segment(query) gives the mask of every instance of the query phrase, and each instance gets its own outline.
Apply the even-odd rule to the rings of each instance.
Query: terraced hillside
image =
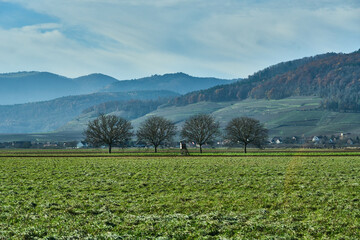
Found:
[[[234,117],[243,116],[249,116],[260,120],[270,131],[270,136],[295,136],[328,135],[337,134],[343,132],[349,132],[360,135],[360,114],[351,112],[336,112],[324,110],[320,108],[321,98],[317,97],[293,97],[285,99],[273,100],[260,99],[256,100],[252,99],[247,99],[243,101],[219,102],[201,102],[184,106],[159,107],[158,109],[138,118],[131,120],[136,130],[140,123],[150,116],[156,115],[165,117],[175,122],[180,129],[186,119],[194,114],[203,113],[211,114],[220,122],[222,127],[230,120]],[[83,129],[89,120],[95,118],[90,112],[82,115],[75,120],[70,122],[59,130],[69,132],[78,131],[80,125]],[[108,112],[122,116],[127,113],[113,112]]]

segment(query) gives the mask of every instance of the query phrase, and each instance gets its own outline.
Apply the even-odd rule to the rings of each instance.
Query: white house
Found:
[[[85,145],[81,142],[79,142],[76,147],[77,148],[83,148],[84,146]]]
[[[319,142],[320,140],[320,138],[316,136],[315,135],[312,139],[312,142]]]

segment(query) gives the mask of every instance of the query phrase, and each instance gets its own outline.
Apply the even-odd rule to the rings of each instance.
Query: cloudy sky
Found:
[[[183,72],[196,76],[211,76],[223,78],[232,78],[245,77],[261,69],[280,62],[328,52],[339,52],[348,53],[360,49],[360,0],[165,0],[0,0],[0,72],[33,71],[47,71],[70,77],[75,77],[97,72],[110,75],[121,80],[174,72]]]

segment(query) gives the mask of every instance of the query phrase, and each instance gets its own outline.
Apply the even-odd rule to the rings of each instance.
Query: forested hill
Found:
[[[107,75],[99,74],[93,74],[77,78],[70,78],[47,72],[18,72],[14,73],[0,74],[0,105],[20,104],[25,103],[49,100],[65,96],[73,95],[88,94],[96,92],[100,89],[110,84],[119,81]]]
[[[214,86],[224,84],[228,84],[240,79],[230,80],[221,79],[210,77],[194,77],[184,73],[175,73],[160,75],[155,75],[148,77],[138,79],[134,80],[124,80],[115,82],[100,91],[107,92],[117,92],[147,90],[166,90],[175,92],[183,94],[202,89],[206,89]]]
[[[154,110],[146,106],[149,100],[157,100],[178,96],[178,94],[170,91],[158,90],[160,91],[140,91],[109,93],[97,93],[82,95],[63,97],[47,101],[10,105],[0,106],[0,133],[20,133],[43,132],[53,131],[80,115],[84,110],[88,112],[92,111],[97,117],[99,113],[110,111],[107,109],[116,109],[127,111],[129,118],[140,114],[145,111]],[[134,100],[137,100],[144,104],[144,110],[138,110],[139,103]],[[129,107],[125,108],[125,106],[133,104],[132,111],[128,110]],[[113,106],[112,101],[121,102]],[[95,107],[100,104],[100,107]]]
[[[329,53],[325,54],[282,63],[275,65],[258,72],[244,80],[228,85],[217,86],[209,89],[190,93],[180,97],[175,98],[168,103],[171,105],[184,105],[202,101],[212,101],[216,102],[242,100],[247,98],[262,99],[280,99],[292,96],[304,96],[315,95],[323,98],[322,104],[324,108],[342,111],[360,111],[360,50],[349,54],[343,54]]]

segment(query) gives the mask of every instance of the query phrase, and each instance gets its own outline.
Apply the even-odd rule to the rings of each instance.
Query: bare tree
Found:
[[[143,140],[154,146],[156,154],[158,146],[162,145],[165,141],[169,141],[169,143],[176,134],[176,128],[175,124],[168,120],[163,117],[155,116],[151,116],[153,117],[150,117],[142,123],[138,130],[136,134],[139,141]]]
[[[216,122],[214,118],[210,115],[206,114],[199,114],[189,118],[185,123],[182,129],[181,133],[181,137],[187,140],[188,141],[192,141],[197,143],[200,147],[200,153],[202,153],[202,145],[203,145],[208,142],[214,140],[214,138],[220,134],[219,125],[220,127],[219,122]]]
[[[268,136],[267,134],[268,132],[260,123],[258,120],[252,118],[246,117],[240,117],[232,119],[227,125],[226,128],[226,138],[231,142],[236,144],[237,143],[244,145],[244,152],[247,153],[247,145],[251,144],[256,146],[261,147],[266,140]]]
[[[116,144],[123,144],[127,141],[130,140],[133,134],[132,131],[132,127],[130,122],[120,117],[113,115],[107,115],[101,114],[99,117],[92,121],[89,121],[87,128],[84,132],[84,134],[86,137],[86,141],[96,146],[102,145],[106,144],[109,148],[109,152],[111,154],[112,146]]]

